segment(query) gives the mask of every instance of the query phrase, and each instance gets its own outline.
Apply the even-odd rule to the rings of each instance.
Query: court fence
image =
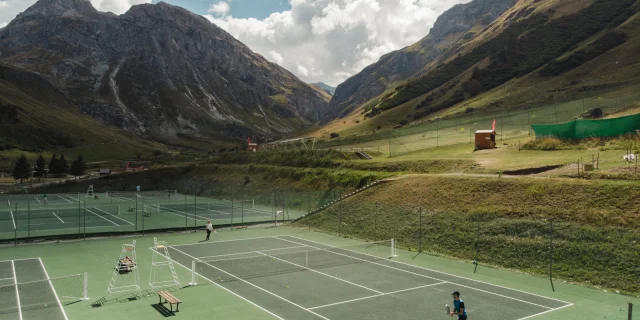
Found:
[[[615,288],[635,296],[640,290],[636,265],[640,265],[640,231],[628,228],[605,225],[597,227],[560,219],[544,219],[533,217],[516,217],[487,212],[480,213],[434,212],[418,207],[409,207],[368,202],[350,203],[340,202],[326,210],[297,221],[294,225],[331,233],[347,238],[363,239],[372,241],[394,238],[399,248],[415,252],[417,256],[421,254],[464,260],[472,263],[475,272],[481,272],[483,267],[495,267],[512,269],[546,276],[549,280],[550,289],[555,290],[555,279],[583,282],[602,287]]]
[[[0,242],[13,242],[17,245],[21,241],[43,240],[65,238],[84,239],[91,236],[142,233],[153,231],[180,230],[203,230],[205,225],[210,219],[215,228],[229,227],[240,228],[258,224],[282,225],[308,214],[338,199],[341,195],[341,191],[333,190],[310,192],[277,190],[267,194],[263,193],[238,192],[215,196],[199,196],[182,194],[174,190],[157,190],[141,192],[103,192],[90,195],[86,193],[59,193],[47,194],[46,201],[43,194],[12,194],[0,196]]]

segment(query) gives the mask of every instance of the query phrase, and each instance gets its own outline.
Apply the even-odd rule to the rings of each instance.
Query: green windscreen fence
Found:
[[[640,114],[623,117],[610,119],[596,120],[574,120],[569,122],[557,124],[544,124],[532,125],[536,138],[549,137],[555,137],[561,139],[579,139],[593,137],[610,137],[622,135],[640,130]]]

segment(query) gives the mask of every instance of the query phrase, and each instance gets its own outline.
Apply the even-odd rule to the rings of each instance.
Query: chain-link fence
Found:
[[[637,280],[640,276],[640,232],[620,227],[608,226],[597,227],[559,220],[547,220],[530,217],[508,216],[489,213],[481,213],[433,212],[419,208],[386,205],[365,201],[343,201],[317,214],[313,214],[297,223],[310,229],[316,229],[337,234],[343,237],[371,240],[396,239],[398,247],[422,254],[450,257],[474,263],[474,271],[481,272],[482,267],[495,267],[515,269],[548,276],[552,290],[555,278],[589,283],[594,285],[622,289],[631,293],[640,291],[640,284]]]

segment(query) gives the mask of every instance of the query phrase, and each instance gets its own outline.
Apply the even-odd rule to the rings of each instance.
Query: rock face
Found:
[[[142,137],[166,140],[186,135],[198,137],[217,136],[244,138],[248,136],[271,137],[302,128],[325,117],[328,104],[326,96],[301,81],[288,71],[268,61],[201,16],[165,3],[137,5],[121,16],[97,11],[88,0],[40,0],[0,31],[0,63],[42,75],[83,111],[103,123],[123,128]]]
[[[442,14],[437,20],[427,36],[412,46],[382,56],[378,62],[367,67],[362,71],[344,82],[338,86],[330,104],[330,111],[327,120],[346,115],[356,107],[381,94],[395,83],[419,76],[428,72],[428,66],[444,61],[456,53],[456,49],[462,44],[468,40],[470,30],[477,25],[483,26],[489,24],[515,4],[519,0],[475,0],[469,3],[456,5]]]

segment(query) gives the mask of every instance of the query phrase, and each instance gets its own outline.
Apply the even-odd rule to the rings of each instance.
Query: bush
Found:
[[[337,134],[339,133],[333,132],[331,133],[330,134],[330,138],[335,139],[333,138],[337,138],[341,135]]]

